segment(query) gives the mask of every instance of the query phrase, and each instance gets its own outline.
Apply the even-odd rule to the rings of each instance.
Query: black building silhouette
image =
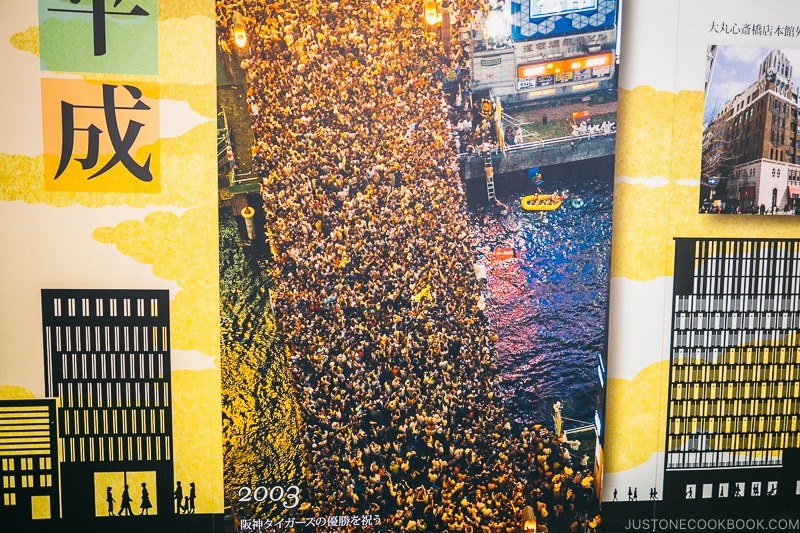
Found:
[[[669,393],[663,501],[685,510],[689,505],[703,505],[703,509],[738,507],[771,513],[777,508],[795,508],[800,501],[800,472],[798,468],[800,401],[800,239],[700,239],[676,238]]]
[[[60,517],[58,450],[56,419],[56,400],[52,399],[0,400],[0,476],[2,480],[2,495],[0,499],[0,523],[6,524]]]
[[[79,519],[107,515],[103,505],[108,479],[118,480],[113,489],[118,511],[124,484],[129,484],[133,510],[138,514],[140,481],[145,479],[155,508],[149,514],[173,514],[172,414],[171,407],[169,293],[165,290],[79,290],[42,290],[45,377],[45,395],[59,399],[58,421],[61,452],[62,506],[64,518]]]

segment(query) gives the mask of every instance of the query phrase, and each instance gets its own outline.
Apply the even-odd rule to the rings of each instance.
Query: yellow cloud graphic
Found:
[[[145,207],[151,205],[171,205],[179,207],[201,206],[216,213],[217,195],[210,189],[216,186],[215,158],[208,155],[216,153],[214,143],[216,128],[215,122],[207,122],[196,127],[180,137],[160,139],[154,146],[161,151],[161,192],[153,194],[111,192],[107,193],[54,191],[45,191],[44,162],[43,156],[30,157],[19,155],[0,154],[0,200],[42,203],[57,207],[79,204],[88,207],[99,207],[113,205],[129,205],[135,207]]]
[[[207,355],[218,356],[220,338],[219,331],[219,293],[216,276],[212,286],[193,286],[185,288],[176,294],[171,306],[172,344],[175,349],[195,349]],[[216,256],[208,261],[217,267]]]
[[[636,176],[669,175],[672,139],[663,132],[665,125],[670,124],[674,110],[674,93],[658,92],[650,87],[638,87],[631,91],[620,88],[618,92],[618,120],[616,168],[616,175]]]
[[[187,84],[180,84],[174,83],[160,86],[160,92],[161,98],[167,100],[187,101],[190,107],[197,113],[206,117],[215,117],[216,111],[216,86],[212,84],[207,85]]]
[[[19,32],[12,35],[9,41],[12,46],[22,51],[26,51],[38,56],[40,55],[39,42],[39,30],[38,26],[28,28],[28,29],[23,32]]]
[[[682,91],[675,96],[675,110],[672,126],[672,166],[670,174],[671,179],[683,179],[690,178],[699,180],[701,168],[702,142],[702,128],[704,104],[704,94],[700,92]]]
[[[160,278],[176,281],[183,289],[176,296],[171,306],[172,344],[174,349],[195,350],[208,355],[217,355],[219,347],[217,233],[211,229],[216,227],[216,211],[198,208],[189,210],[180,217],[170,212],[160,211],[148,215],[143,221],[131,220],[123,222],[114,227],[97,228],[92,235],[99,242],[116,245],[119,252],[141,263],[153,265],[153,273]]]
[[[206,15],[210,13],[214,13],[215,5],[214,0],[182,0],[179,2],[159,2],[159,16],[161,20],[166,20],[170,18],[185,18],[198,15]]]
[[[33,392],[24,387],[7,385],[0,385],[0,401],[24,399],[35,399],[36,397]]]
[[[666,423],[664,409],[666,405],[669,380],[669,360],[664,360],[642,370],[632,381],[612,377],[608,381],[606,416],[606,456],[605,471],[610,473],[628,470],[644,463],[651,458],[654,453],[663,451],[666,437],[665,428]]]
[[[159,6],[159,74],[154,81],[154,76],[126,75],[126,82],[157,82],[162,99],[186,100],[194,111],[211,119],[216,116],[216,64],[214,60],[216,52],[216,23],[214,19],[201,14],[214,13],[214,3],[209,0],[185,0],[178,3],[165,3]],[[39,57],[39,27],[35,26],[11,35],[10,45]],[[87,73],[82,77],[87,81],[99,83],[119,83],[119,74]],[[151,92],[145,91],[145,96],[153,96]]]
[[[639,184],[617,183],[615,187],[614,206],[614,229],[611,264],[611,275],[638,281],[646,281],[662,276],[672,276],[674,264],[674,237],[709,237],[732,238],[743,237],[796,238],[798,234],[796,217],[772,216],[724,215],[702,215],[697,212],[699,190],[697,186],[686,186],[671,182],[664,187],[650,187]]]
[[[215,21],[209,17],[194,16],[187,19],[179,18],[170,18],[159,22],[159,50],[163,51],[159,57],[159,77],[162,84],[184,83],[194,80],[214,80],[216,76],[216,63],[212,60],[215,56],[216,50],[216,34]]]
[[[677,179],[690,177],[699,178],[700,150],[702,131],[703,93],[683,91],[677,94],[664,91],[656,91],[653,87],[641,86],[631,90],[619,89],[617,146],[616,175],[638,177],[661,176]]]

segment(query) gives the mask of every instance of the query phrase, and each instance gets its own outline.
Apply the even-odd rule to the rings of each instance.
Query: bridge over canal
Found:
[[[506,147],[505,153],[491,153],[491,160],[494,176],[532,169],[536,167],[543,167],[613,155],[615,151],[616,132],[608,134],[573,136],[542,140],[531,141],[516,145],[511,145]],[[481,178],[486,179],[485,162],[481,154],[470,157],[464,155],[461,161],[462,176],[467,180]]]

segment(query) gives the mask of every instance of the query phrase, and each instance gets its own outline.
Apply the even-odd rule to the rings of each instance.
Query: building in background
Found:
[[[750,86],[725,104],[704,127],[700,207],[716,204],[715,211],[754,213],[792,212],[800,206],[800,155],[798,151],[798,89],[792,81],[793,67],[783,52],[773,48],[759,64],[758,77]]]
[[[119,508],[125,485],[129,485],[133,508],[139,511],[141,484],[146,482],[154,508],[149,514],[171,515],[176,511],[173,502],[172,419],[170,351],[169,292],[165,290],[53,290],[42,290],[45,378],[45,395],[59,400],[57,416],[61,453],[62,517],[81,519],[106,515],[106,491],[109,486]]]
[[[0,476],[2,480],[2,496],[0,500],[0,522],[7,524],[29,519],[40,520],[60,517],[60,492],[56,414],[57,404],[55,399],[20,399],[0,401]]]
[[[491,90],[506,103],[534,101],[555,97],[566,97],[574,95],[588,95],[603,89],[616,90],[616,61],[618,4],[616,0],[521,0],[508,2],[491,2],[488,14],[478,17],[471,30],[472,62],[472,77],[477,90]]]

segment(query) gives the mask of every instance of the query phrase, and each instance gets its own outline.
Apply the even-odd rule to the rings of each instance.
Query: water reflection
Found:
[[[567,429],[579,425],[575,420],[592,423],[602,390],[597,369],[601,357],[605,357],[608,281],[613,185],[613,162],[602,163],[565,165],[545,174],[545,182],[538,187],[543,193],[566,192],[569,196],[557,210],[545,212],[525,211],[520,206],[521,197],[537,192],[537,187],[523,175],[498,180],[498,200],[511,208],[506,214],[500,206],[485,207],[485,190],[470,183],[470,204],[471,226],[477,239],[477,254],[480,262],[486,265],[489,279],[486,312],[498,337],[498,361],[515,418],[527,423],[551,419],[553,402],[561,400]]]

